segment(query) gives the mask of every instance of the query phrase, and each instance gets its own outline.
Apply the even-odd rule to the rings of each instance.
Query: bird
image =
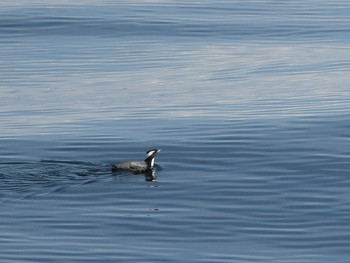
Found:
[[[119,170],[129,171],[137,174],[140,173],[147,173],[151,171],[154,167],[155,158],[157,155],[161,150],[159,149],[151,149],[146,152],[147,156],[147,158],[143,161],[133,161],[118,163],[113,165],[112,167],[112,171],[121,171]]]

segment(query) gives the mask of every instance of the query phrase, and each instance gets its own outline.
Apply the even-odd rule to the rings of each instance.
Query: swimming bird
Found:
[[[115,171],[121,170],[130,171],[134,173],[142,173],[149,172],[154,167],[154,163],[156,155],[162,150],[159,149],[152,149],[146,152],[147,156],[147,158],[143,161],[134,161],[118,163],[114,165],[113,164],[112,170]]]

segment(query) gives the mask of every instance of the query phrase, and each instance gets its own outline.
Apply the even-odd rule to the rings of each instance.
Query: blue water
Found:
[[[29,0],[11,1],[3,0],[0,8],[0,262],[211,262],[270,263],[349,262],[350,249],[350,88],[350,3],[343,1],[330,2],[321,0],[291,1],[140,1],[61,1],[57,3]],[[156,160],[155,181],[148,181],[146,176],[127,173],[112,173],[110,167],[115,162],[144,159],[146,150],[153,148],[163,149]]]

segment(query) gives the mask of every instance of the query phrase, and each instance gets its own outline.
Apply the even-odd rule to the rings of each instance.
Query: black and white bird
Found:
[[[134,161],[118,163],[114,165],[113,164],[112,170],[115,171],[121,170],[130,171],[134,173],[145,173],[151,171],[154,166],[155,158],[157,155],[161,150],[159,149],[153,149],[146,152],[147,156],[147,158],[143,161]]]

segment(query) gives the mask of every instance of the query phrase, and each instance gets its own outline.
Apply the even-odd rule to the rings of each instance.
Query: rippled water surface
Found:
[[[345,1],[217,1],[61,1],[57,3],[30,0],[6,1],[0,3],[0,262],[261,262],[348,262],[350,254],[350,164],[350,91],[348,86],[350,69],[350,4]],[[117,161],[144,160],[146,150],[154,148],[163,149],[156,160],[155,180],[149,181],[146,176],[111,172],[111,165]]]

